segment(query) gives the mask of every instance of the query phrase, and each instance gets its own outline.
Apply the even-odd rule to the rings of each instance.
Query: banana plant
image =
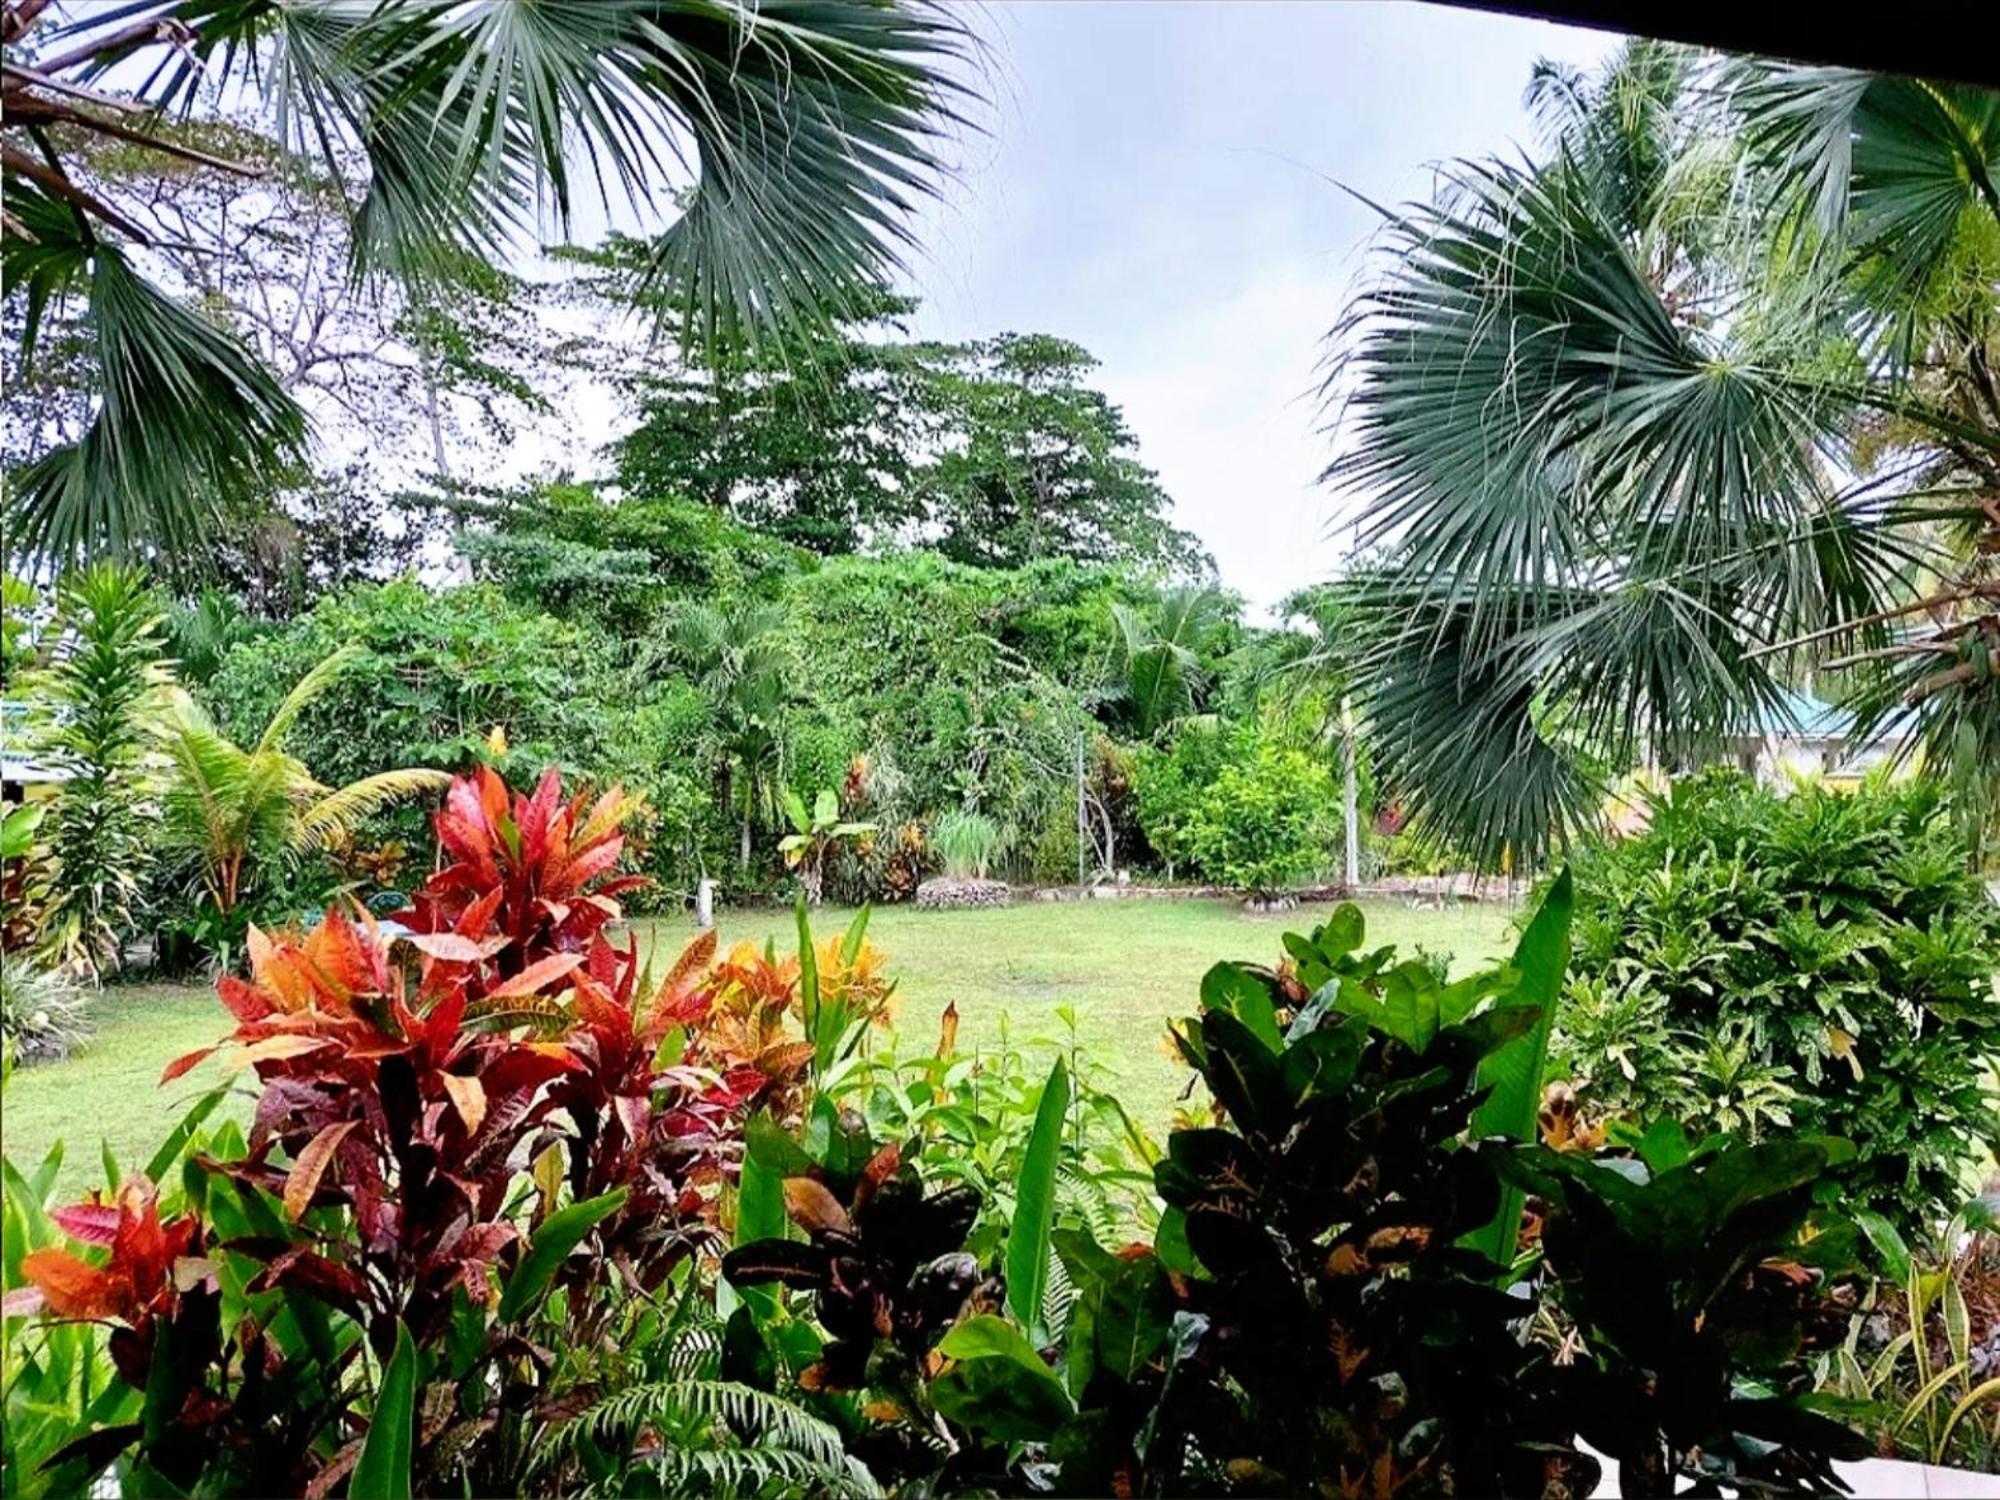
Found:
[[[872,822],[841,820],[838,794],[831,789],[821,789],[810,810],[796,792],[786,791],[783,806],[794,831],[780,839],[779,848],[788,868],[798,871],[805,900],[815,908],[822,903],[825,867],[829,855],[843,842],[871,839],[878,826]]]

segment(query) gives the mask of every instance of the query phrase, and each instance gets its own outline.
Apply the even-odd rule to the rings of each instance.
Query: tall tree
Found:
[[[1010,334],[966,344],[911,342],[903,329],[916,304],[882,294],[850,325],[708,354],[691,368],[646,383],[637,428],[616,447],[619,480],[631,493],[695,497],[746,524],[823,554],[853,552],[872,540],[927,545],[958,561],[989,567],[1017,567],[1042,558],[1125,563],[1186,578],[1214,572],[1195,538],[1171,524],[1171,499],[1138,457],[1137,440],[1108,396],[1087,383],[1097,360],[1073,343],[1045,335]],[[614,265],[624,251],[614,245],[599,262]]]
[[[360,149],[367,161],[366,193],[350,205],[355,273],[419,288],[449,286],[467,264],[499,265],[511,245],[545,225],[566,236],[581,195],[682,207],[646,267],[650,286],[675,288],[700,339],[731,337],[823,319],[890,272],[909,234],[904,213],[941,169],[935,141],[954,120],[967,34],[956,16],[918,0],[839,0],[798,10],[731,0],[390,0],[360,7],[343,0],[149,0],[64,13],[43,0],[5,0],[0,16],[6,63],[0,240],[6,285],[27,298],[21,342],[32,353],[44,312],[65,296],[84,302],[95,402],[81,435],[41,456],[9,488],[10,546],[33,553],[187,551],[207,535],[215,509],[240,495],[266,493],[305,447],[305,414],[246,347],[164,293],[145,271],[146,228],[114,198],[79,183],[62,142],[77,135],[109,138],[228,170],[246,167],[162,135],[156,119],[228,90],[266,107],[289,150],[322,154],[333,177],[341,150]]]
[[[922,513],[909,479],[926,434],[918,394],[930,374],[905,344],[890,340],[915,303],[881,295],[853,321],[714,351],[684,370],[648,377],[640,384],[639,426],[616,444],[617,481],[634,496],[682,496],[700,501],[746,525],[822,555],[855,552],[870,540],[902,535]]]
[[[1088,562],[1126,561],[1184,576],[1214,571],[1195,537],[1171,524],[1171,499],[1136,455],[1136,440],[1118,408],[1101,392],[1083,382],[1098,362],[1080,346],[1048,335],[1006,335],[930,353],[940,372],[931,397],[942,417],[939,450],[912,478],[923,503],[927,531],[940,551],[957,561],[1014,568],[1039,558],[1061,556]]]
[[[1357,590],[1373,642],[1363,675],[1378,761],[1421,827],[1487,860],[1539,854],[1601,807],[1603,772],[1643,757],[1686,764],[1779,700],[1780,689],[1839,642],[1866,718],[1913,712],[1937,755],[1986,770],[2000,766],[2000,714],[1990,656],[2000,626],[1990,556],[1949,542],[2000,532],[1988,499],[2000,417],[1980,386],[1991,352],[2000,248],[2000,101],[1983,92],[1814,69],[1725,66],[1654,43],[1630,43],[1597,78],[1540,71],[1533,96],[1556,136],[1544,164],[1454,163],[1437,198],[1389,218],[1378,275],[1336,330],[1352,352],[1336,379],[1353,439],[1328,476],[1361,495],[1363,541],[1394,545],[1395,559]],[[1876,435],[1893,419],[1897,452]]]

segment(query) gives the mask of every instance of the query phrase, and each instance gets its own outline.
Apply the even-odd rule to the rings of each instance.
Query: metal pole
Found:
[[[1084,810],[1084,732],[1079,729],[1076,733],[1076,885],[1083,886],[1088,883],[1088,877],[1084,872],[1084,840],[1090,836],[1090,814]]]
[[[1354,719],[1350,703],[1344,700],[1342,706],[1345,794],[1344,800],[1345,846],[1344,875],[1350,895],[1359,885],[1358,788]]]

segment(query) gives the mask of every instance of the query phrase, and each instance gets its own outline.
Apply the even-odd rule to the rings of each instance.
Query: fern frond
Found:
[[[639,1433],[655,1435],[663,1450],[647,1460],[664,1474],[686,1461],[686,1477],[705,1470],[717,1489],[738,1457],[751,1466],[776,1458],[797,1471],[800,1478],[810,1476],[812,1486],[879,1494],[870,1476],[862,1487],[847,1457],[839,1431],[795,1403],[737,1382],[717,1380],[671,1380],[630,1385],[603,1397],[586,1410],[552,1428],[540,1446],[537,1467],[550,1466],[587,1439],[614,1451],[627,1451]],[[725,1447],[732,1439],[755,1450]]]

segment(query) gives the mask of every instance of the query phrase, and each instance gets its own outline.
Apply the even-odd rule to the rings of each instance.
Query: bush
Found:
[[[607,705],[621,701],[608,679],[615,646],[599,632],[515,605],[491,585],[432,592],[410,579],[343,589],[282,629],[230,651],[208,693],[225,732],[253,738],[292,686],[314,666],[351,641],[361,650],[336,682],[300,716],[290,735],[291,752],[333,786],[413,763],[462,770],[483,761],[492,728],[503,728],[512,760],[535,769],[551,763],[593,772],[606,761]]]
[[[1154,849],[1189,875],[1259,893],[1307,879],[1324,868],[1338,816],[1339,796],[1330,772],[1304,753],[1262,738],[1249,728],[1225,731],[1204,725],[1183,726],[1170,751],[1143,750],[1136,765],[1139,824]]]
[[[1644,834],[1583,849],[1573,867],[1579,896],[1574,969],[1559,1022],[1556,1061],[1596,1110],[1677,1119],[1696,1129],[1733,1128],[1756,1134],[1790,1127],[1852,1139],[1860,1154],[1846,1171],[1858,1199],[1912,1232],[1941,1221],[1961,1199],[1961,1178],[2000,1122],[1986,1084],[2000,1045],[2000,1000],[1992,990],[2000,942],[2000,914],[1967,867],[1967,848],[1928,782],[1871,783],[1849,794],[1810,785],[1781,796],[1730,772],[1687,779],[1655,803]]]
[[[61,1059],[89,1038],[93,1030],[88,1015],[89,995],[84,989],[57,972],[33,966],[21,956],[10,954],[0,966],[0,1052],[12,1061],[31,1062]]]
[[[1126,1147],[1089,1158],[1064,1121],[1094,1107],[1058,1066],[1030,1104],[1013,1069],[994,1079],[999,1107],[1034,1122],[1018,1155],[962,1120],[984,1089],[965,1061],[878,1069],[866,1116],[845,1109],[794,1139],[752,1138],[747,1174],[785,1178],[755,1238],[744,1224],[721,1270],[743,1297],[774,1297],[745,1322],[746,1366],[858,1417],[847,1446],[888,1490],[908,1494],[1589,1494],[1599,1472],[1581,1437],[1618,1462],[1625,1494],[1671,1493],[1678,1478],[1746,1490],[1818,1491],[1859,1441],[1812,1408],[1803,1345],[1818,1291],[1859,1245],[1852,1227],[1813,1212],[1814,1185],[1840,1148],[1816,1142],[1690,1141],[1676,1128],[1645,1132],[1605,1158],[1497,1140],[1532,1112],[1544,1019],[1561,982],[1567,898],[1552,897],[1510,965],[1447,984],[1430,966],[1364,947],[1361,913],[1349,905],[1311,935],[1287,935],[1284,967],[1220,964],[1202,981],[1202,1013],[1175,1029],[1178,1046],[1212,1091],[1219,1125],[1175,1130],[1164,1154],[1131,1137],[1164,1209],[1146,1242],[1099,1216],[1060,1184],[1086,1166],[1106,1185],[1128,1180]],[[1524,1188],[1539,1199],[1541,1234],[1519,1235]]]
[[[992,863],[1001,850],[1000,830],[992,820],[976,812],[956,810],[941,814],[933,821],[930,842],[938,855],[946,875],[953,879],[985,879]]]

